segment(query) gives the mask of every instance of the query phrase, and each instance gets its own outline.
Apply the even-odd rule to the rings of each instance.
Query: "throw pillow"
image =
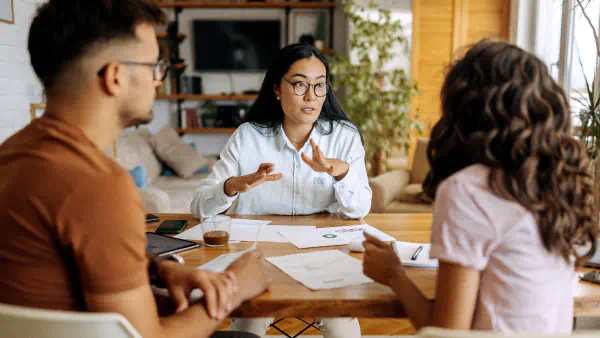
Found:
[[[169,167],[166,163],[162,162],[163,168],[160,175],[163,176],[175,176],[177,175],[173,169]],[[194,173],[195,175],[207,173],[210,171],[210,166],[206,166],[202,167]],[[195,143],[190,143],[191,146],[196,150],[197,150]]]
[[[403,190],[400,194],[398,198],[399,202],[414,203],[432,203],[432,201],[425,193],[422,188],[422,184],[408,184]]]
[[[137,187],[140,188],[148,188],[147,177],[147,171],[145,167],[137,165],[134,169],[133,169],[129,171],[134,180]]]
[[[189,144],[184,144],[174,129],[168,126],[164,126],[152,139],[151,144],[158,158],[162,160],[180,176],[186,178],[193,176],[196,171],[203,167],[210,165],[210,160],[202,156]]]

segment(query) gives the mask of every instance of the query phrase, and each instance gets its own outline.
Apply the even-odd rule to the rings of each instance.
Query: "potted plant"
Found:
[[[340,89],[346,91],[341,103],[343,108],[350,116],[362,133],[366,154],[367,168],[371,176],[377,176],[385,170],[385,157],[390,150],[398,149],[408,150],[413,130],[421,131],[420,125],[411,120],[409,108],[410,98],[418,92],[417,84],[412,83],[404,70],[388,67],[395,56],[393,49],[398,43],[407,50],[408,41],[403,35],[403,26],[401,22],[392,20],[390,11],[381,8],[373,3],[366,8],[358,6],[351,0],[345,5],[345,12],[353,28],[350,42],[351,50],[356,56],[354,63],[350,56],[334,54],[331,58],[331,70],[335,84]],[[375,16],[376,20],[369,20],[367,11]]]
[[[585,89],[577,94],[579,95],[572,98],[583,107],[576,113],[582,125],[576,128],[576,135],[584,145],[590,160],[590,168],[594,181],[594,203],[597,210],[600,210],[600,157],[598,156],[600,151],[600,83],[598,80],[599,67],[596,67],[591,83],[583,71],[584,79]],[[578,6],[583,16],[591,28],[594,35],[594,39],[596,47],[596,60],[600,59],[600,38],[586,10],[587,6],[592,0],[576,0],[576,6]],[[582,70],[584,65],[579,59]]]

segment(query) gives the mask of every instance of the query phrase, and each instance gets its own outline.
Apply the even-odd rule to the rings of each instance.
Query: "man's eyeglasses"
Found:
[[[304,81],[292,82],[282,77],[282,79],[293,86],[293,90],[296,96],[304,96],[309,91],[312,86],[317,97],[325,97],[331,86],[327,83],[319,83],[315,85],[309,84]]]
[[[128,65],[153,67],[153,77],[154,81],[163,81],[166,77],[170,66],[167,60],[161,60],[156,63],[143,62],[123,61],[118,61],[118,63]],[[107,63],[98,73],[99,76],[103,76],[108,66]]]

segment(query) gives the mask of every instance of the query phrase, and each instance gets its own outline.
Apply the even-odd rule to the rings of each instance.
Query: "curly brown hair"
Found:
[[[460,170],[473,164],[482,164],[490,168],[489,184],[493,192],[506,199],[514,200],[533,213],[536,218],[542,240],[546,249],[560,255],[569,262],[574,256],[578,265],[593,255],[596,249],[597,228],[595,224],[593,194],[593,181],[588,168],[588,158],[581,144],[570,136],[570,112],[567,98],[563,90],[549,75],[546,65],[535,56],[509,43],[484,39],[472,46],[463,57],[454,63],[447,75],[441,91],[442,117],[432,130],[427,152],[431,167],[424,185],[424,191],[433,198],[439,185],[442,181]],[[579,247],[589,248],[583,255]]]

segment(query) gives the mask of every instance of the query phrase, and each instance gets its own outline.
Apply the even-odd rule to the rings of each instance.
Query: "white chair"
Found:
[[[475,330],[469,331],[445,329],[428,327],[420,330],[415,337],[420,338],[507,338],[505,337],[518,338],[567,338],[600,337],[600,331],[576,331],[572,333],[564,334],[537,334],[533,333],[529,334],[524,334],[506,335],[500,332],[480,331]]]
[[[142,338],[132,325],[121,314],[111,313],[94,313],[48,310],[3,304],[0,303],[0,337],[23,338],[43,337],[48,338]]]

